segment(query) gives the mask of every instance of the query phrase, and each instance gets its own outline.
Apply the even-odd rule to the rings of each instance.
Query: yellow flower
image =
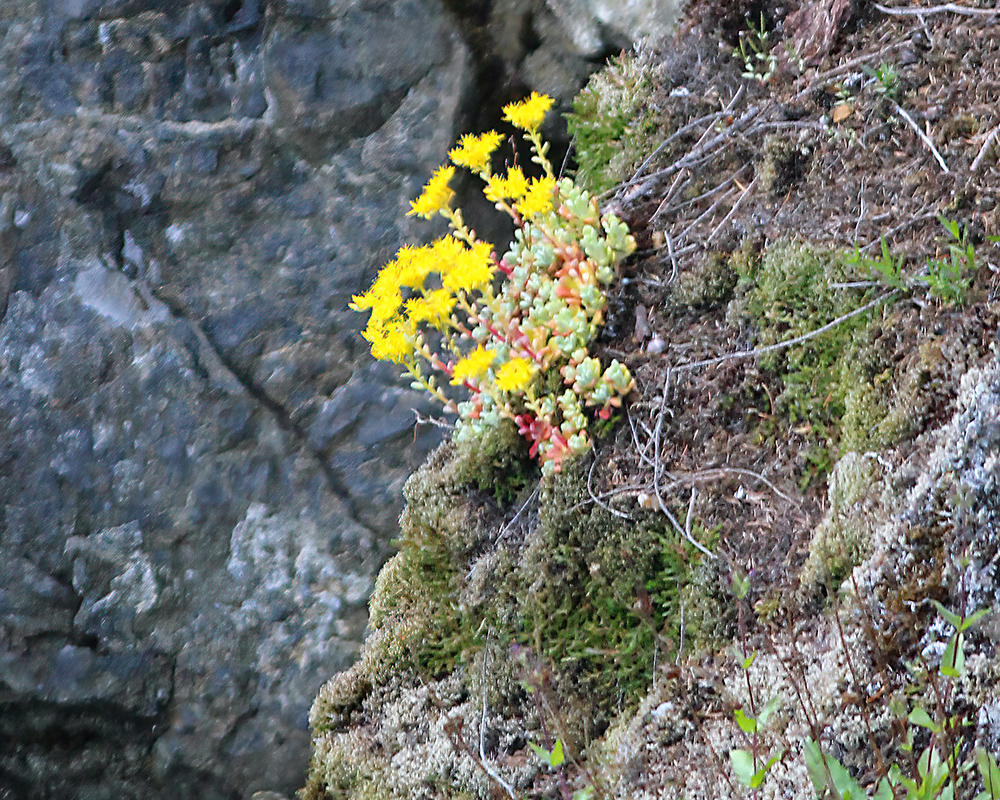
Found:
[[[516,127],[529,132],[537,132],[544,119],[546,113],[553,105],[553,99],[546,95],[540,95],[535,91],[530,96],[519,102],[514,102],[504,106],[504,119]]]
[[[495,352],[487,350],[480,344],[476,349],[457,362],[453,368],[452,385],[460,385],[469,380],[476,380],[482,377],[493,363],[495,356]]]
[[[443,276],[452,270],[458,258],[464,250],[464,245],[448,233],[443,237],[434,241],[429,247],[429,259],[433,265],[433,269]]]
[[[395,260],[386,267],[391,266],[395,272],[395,281],[398,286],[416,289],[421,289],[428,274],[435,269],[428,248],[424,247],[417,248],[409,245],[405,245],[398,250]]]
[[[492,202],[496,203],[510,197],[507,187],[507,183],[505,179],[498,175],[491,175],[488,180],[483,190],[486,198]]]
[[[372,286],[364,294],[352,296],[353,301],[349,306],[352,310],[361,311],[371,309],[374,317],[381,319],[388,319],[396,313],[402,301],[402,297],[397,279],[397,272],[395,262],[389,262],[380,272]]]
[[[509,169],[506,177],[496,176],[490,176],[484,189],[485,196],[491,201],[496,203],[508,198],[520,199],[527,190],[529,184],[520,167],[514,166]]]
[[[488,284],[493,277],[492,244],[485,242],[478,242],[470,249],[463,249],[454,260],[450,270],[446,272],[442,271],[442,285],[451,292],[480,290]]]
[[[508,196],[516,200],[522,198],[529,188],[529,183],[520,167],[515,166],[509,169],[506,181],[506,187],[509,193]]]
[[[556,179],[552,177],[545,177],[538,179],[532,179],[530,185],[523,198],[517,205],[518,211],[524,216],[533,216],[547,213],[553,209],[553,196],[556,186]]]
[[[459,166],[466,167],[475,172],[482,173],[488,171],[490,156],[504,138],[502,134],[491,130],[480,135],[466,134],[461,137],[458,146],[449,151],[449,156],[453,163]]]
[[[415,326],[427,321],[434,327],[442,329],[449,319],[455,300],[451,292],[445,289],[438,289],[418,298],[412,298],[406,302],[406,308],[409,320]]]
[[[496,385],[500,390],[510,392],[524,390],[535,375],[537,368],[533,361],[525,358],[514,358],[502,365],[496,375]]]
[[[413,348],[406,323],[399,316],[387,321],[377,319],[374,314],[362,336],[370,342],[372,356],[378,360],[386,360],[402,364],[408,355],[412,354]]]
[[[454,195],[449,183],[455,172],[454,166],[441,166],[434,174],[428,182],[420,196],[416,200],[411,202],[411,209],[406,215],[416,215],[426,219],[430,218],[435,214],[448,208]]]

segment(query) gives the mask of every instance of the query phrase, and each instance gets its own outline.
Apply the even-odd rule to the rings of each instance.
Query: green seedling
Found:
[[[531,742],[527,743],[529,747],[541,761],[549,767],[554,769],[559,767],[565,762],[564,748],[561,739],[557,739],[551,751],[537,745]]]
[[[964,650],[964,632],[986,615],[990,609],[982,609],[968,616],[955,614],[944,607],[940,602],[933,600],[932,602],[945,620],[955,628],[955,632],[950,637],[941,661],[940,671],[943,676],[951,678],[959,678],[964,668],[965,659]]]
[[[759,26],[755,27],[752,23],[748,23],[749,32],[741,34],[739,46],[733,52],[734,57],[742,60],[744,66],[743,77],[764,84],[770,81],[777,69],[777,59],[771,51],[770,35],[766,28],[764,16],[762,11]]]
[[[947,256],[929,261],[927,265],[927,275],[917,276],[917,281],[924,284],[931,296],[949,306],[960,306],[965,304],[972,276],[976,268],[975,251],[974,245],[969,241],[967,231],[962,230],[958,222],[938,216],[938,220],[945,228],[952,239],[949,243]]]

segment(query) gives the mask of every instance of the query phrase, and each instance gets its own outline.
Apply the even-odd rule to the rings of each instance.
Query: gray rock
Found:
[[[434,426],[413,427],[414,411],[432,413],[428,399],[400,384],[396,369],[371,362],[357,333],[363,320],[345,307],[403,241],[428,233],[404,215],[409,203],[470,118],[474,71],[457,22],[437,0],[242,1],[4,0],[0,14],[0,702],[0,796],[228,798],[268,789],[290,794],[303,782],[309,747],[306,713],[320,683],[353,660],[366,624],[366,596],[395,532],[403,481],[441,437]],[[595,51],[626,35],[604,24],[566,39],[557,29],[566,8],[533,0],[543,20],[543,45],[513,48],[505,75],[521,72],[540,90],[560,81],[564,100],[585,76]],[[490,29],[512,37],[496,2]]]
[[[157,4],[68,2],[45,10],[25,2],[5,4],[0,27],[0,221],[3,314],[0,320],[0,553],[0,701],[3,707],[0,789],[11,775],[23,796],[54,796],[70,786],[74,796],[227,797],[270,788],[292,793],[302,782],[308,753],[307,710],[320,683],[354,659],[366,621],[365,602],[400,508],[399,485],[434,442],[409,436],[414,398],[391,371],[358,359],[357,316],[343,309],[409,229],[403,210],[453,138],[458,97],[465,92],[467,55],[434,2],[345,4],[342,13],[308,16],[276,5],[266,28],[260,4],[187,3],[168,15]],[[362,443],[328,403],[347,392],[353,421],[364,420],[373,433]],[[74,747],[51,749],[44,744],[82,732]],[[107,763],[101,783],[91,779],[94,763]],[[313,69],[313,87],[302,84],[302,64]]]

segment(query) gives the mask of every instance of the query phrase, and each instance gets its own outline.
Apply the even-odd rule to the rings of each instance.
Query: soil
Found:
[[[929,340],[945,348],[938,376],[927,374],[922,406],[906,439],[893,443],[901,460],[907,457],[916,438],[948,417],[958,383],[942,373],[981,364],[995,347],[998,305],[997,203],[1000,198],[1000,12],[944,6],[884,7],[872,2],[735,3],[697,0],[676,38],[640,55],[656,66],[653,96],[636,124],[654,125],[663,146],[603,199],[629,223],[640,247],[610,308],[604,354],[627,362],[637,381],[637,395],[617,435],[597,446],[592,486],[601,503],[630,498],[640,505],[666,507],[681,528],[700,520],[699,536],[718,534],[713,547],[721,556],[720,582],[735,571],[750,574],[754,600],[794,587],[811,532],[826,508],[826,471],[839,455],[837,419],[824,428],[793,422],[774,403],[784,390],[781,372],[745,355],[692,369],[694,363],[751,350],[762,343],[754,323],[727,314],[736,280],[730,268],[718,291],[690,300],[691,280],[712,282],[711,265],[755,260],[773,243],[792,238],[820,251],[879,258],[883,240],[909,280],[904,288],[873,308],[872,346],[897,381]],[[948,257],[948,234],[941,220],[957,222],[962,236],[976,248],[976,268],[964,302],[947,304],[922,285],[928,262]],[[733,52],[763,20],[773,60],[755,62],[763,80],[743,75],[744,63]],[[845,291],[857,292],[860,304],[891,290],[861,263]]]

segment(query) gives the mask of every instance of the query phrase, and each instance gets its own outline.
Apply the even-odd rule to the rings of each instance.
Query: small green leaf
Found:
[[[758,723],[756,719],[746,714],[742,708],[739,708],[734,711],[734,716],[738,725],[743,732],[749,735],[755,734],[758,729]]]
[[[936,733],[941,730],[941,726],[936,723],[922,706],[919,705],[912,709],[908,717],[908,721],[912,724],[918,725]]]
[[[749,591],[750,585],[749,577],[736,570],[732,574],[732,583],[734,595],[739,599],[744,599],[747,595]]]
[[[527,742],[529,747],[541,761],[550,767],[555,768],[560,766],[564,761],[564,755],[563,746],[561,740],[557,740],[551,752],[531,742]]]
[[[938,216],[939,221],[956,240],[961,240],[960,228],[959,223],[955,220],[949,220],[942,216]]]
[[[564,749],[561,739],[557,739],[552,752],[551,765],[553,767],[558,767],[564,763]]]
[[[822,753],[818,744],[808,736],[804,743],[804,753],[807,769],[815,790],[817,794],[821,794],[826,785],[826,775]]]
[[[843,765],[833,755],[828,755],[825,760],[833,781],[837,796],[846,800],[867,800],[867,796],[864,791]]]
[[[964,644],[964,634],[959,631],[950,637],[941,662],[940,669],[941,674],[947,677],[956,678],[960,677],[964,669],[964,664],[965,660],[963,642]]]
[[[737,777],[741,783],[750,788],[755,774],[753,759],[751,755],[748,751],[741,749],[732,749],[729,754],[732,765]]]
[[[988,800],[1000,800],[1000,767],[992,755],[979,747],[976,752],[976,760],[983,779],[984,791],[976,800],[982,797]]]
[[[780,698],[775,696],[765,704],[764,708],[760,711],[757,717],[757,723],[759,728],[763,728],[772,714],[776,711],[780,703]]]
[[[876,790],[871,800],[893,800],[894,796],[889,780],[885,777],[882,777],[878,783]]]
[[[990,608],[984,608],[975,612],[964,619],[961,630],[966,630],[992,611]]]
[[[753,777],[750,788],[753,789],[759,788],[763,783],[769,770],[780,760],[785,751],[779,751],[770,757],[760,770],[757,771]]]
[[[943,618],[950,624],[957,629],[961,629],[963,619],[961,615],[956,614],[947,609],[943,604],[936,600],[931,601]]]

